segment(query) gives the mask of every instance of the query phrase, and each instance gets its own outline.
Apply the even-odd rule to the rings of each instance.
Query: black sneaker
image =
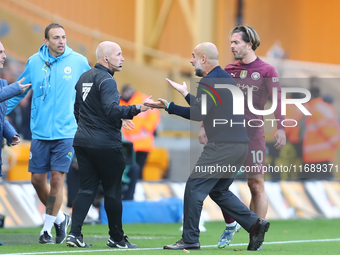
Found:
[[[52,238],[53,237],[49,235],[47,231],[43,231],[45,232],[40,236],[39,241],[40,244],[54,244],[54,242]]]
[[[119,248],[124,249],[133,248],[137,248],[139,247],[135,244],[133,244],[128,241],[128,238],[125,234],[123,240],[119,242],[115,242],[110,236],[110,238],[107,242],[107,247],[112,248]]]
[[[83,239],[83,235],[82,234],[79,236],[75,236],[70,233],[67,237],[66,242],[67,246],[74,247],[87,248],[90,246],[86,244]]]
[[[68,227],[71,223],[71,217],[65,214],[65,220],[59,225],[55,223],[54,224],[56,232],[56,244],[59,244],[64,242],[66,238],[67,234],[67,231]]]

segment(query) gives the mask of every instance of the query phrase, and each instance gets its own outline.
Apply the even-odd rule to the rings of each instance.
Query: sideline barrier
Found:
[[[133,201],[123,201],[123,211],[122,222],[125,223],[174,223],[182,221],[183,207],[183,203],[182,199],[176,198],[168,198],[157,201],[143,201],[139,202]],[[102,203],[100,209],[100,221],[103,225],[108,223],[107,215],[104,209],[104,203]]]
[[[265,185],[266,193],[268,197],[269,205],[268,213],[266,218],[271,219],[317,218],[321,217],[330,218],[340,218],[340,181],[319,181],[291,182],[286,181],[274,182],[267,182],[266,180]],[[124,201],[123,218],[123,223],[164,222],[180,222],[182,218],[183,207],[182,205],[185,183],[181,182],[141,182],[137,183],[134,201]],[[45,208],[40,202],[32,185],[28,182],[0,182],[0,215],[5,215],[5,227],[28,227],[41,226],[44,221],[44,216]],[[222,220],[222,215],[218,206],[208,197],[204,202],[202,216],[202,221]],[[230,188],[233,193],[241,199],[245,204],[249,204],[250,194],[246,181],[235,181]],[[62,207],[62,211],[70,215],[70,208],[66,208],[67,195],[67,191],[64,187],[64,194]],[[104,212],[103,207],[100,211],[104,223]]]

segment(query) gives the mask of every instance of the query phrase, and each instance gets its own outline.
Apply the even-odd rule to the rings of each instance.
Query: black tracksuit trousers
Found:
[[[74,146],[79,166],[80,188],[73,205],[72,220],[72,224],[70,233],[76,236],[80,236],[83,223],[89,209],[95,198],[99,183],[101,182],[104,190],[104,204],[108,219],[109,231],[109,235],[114,241],[119,242],[123,239],[124,233],[122,227],[122,190],[121,181],[123,172],[125,168],[125,159],[122,152],[122,148],[96,148],[82,147]]]

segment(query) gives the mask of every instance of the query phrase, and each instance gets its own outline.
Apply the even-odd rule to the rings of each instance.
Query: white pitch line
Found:
[[[340,241],[340,238],[336,238],[334,239],[325,239],[307,240],[299,240],[285,241],[281,241],[265,242],[262,244],[284,244],[299,243],[303,243],[320,242],[327,242]],[[241,243],[237,244],[231,244],[228,246],[239,246],[248,245],[248,243]],[[203,247],[216,247],[216,245],[207,245],[205,246],[200,246]]]
[[[4,255],[34,255],[55,254],[76,253],[81,253],[81,252],[85,253],[96,252],[105,252],[126,251],[135,251],[156,250],[161,250],[164,248],[148,248],[126,249],[113,249],[107,248],[109,249],[94,250],[90,248],[88,249],[81,249],[77,250],[61,251],[45,252],[41,252],[19,253],[13,253],[1,254]],[[266,242],[262,243],[267,245],[274,244],[282,244],[301,243],[322,242],[329,242],[340,241],[340,238],[336,238],[334,239],[327,239],[305,240],[300,240],[284,241],[280,241]],[[228,246],[241,246],[248,245],[248,243],[241,243],[237,244],[231,244]],[[215,246],[217,245],[204,245],[200,247],[202,248],[217,247]]]

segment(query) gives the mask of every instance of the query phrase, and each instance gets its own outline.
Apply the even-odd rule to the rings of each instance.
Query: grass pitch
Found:
[[[92,248],[84,249],[67,247],[65,243],[57,245],[42,245],[38,243],[39,235],[41,228],[0,229],[0,239],[5,244],[0,247],[0,254],[28,254],[32,255],[43,254],[109,254],[116,253],[149,255],[158,254],[184,254],[184,251],[171,251],[163,250],[162,247],[167,244],[172,244],[181,238],[181,233],[179,230],[181,224],[124,224],[124,231],[129,237],[130,241],[138,245],[141,248],[137,250],[128,250],[110,249],[106,247],[106,242],[108,238],[108,227],[105,225],[84,225],[83,230],[85,243],[92,244]],[[330,220],[322,219],[314,219],[312,220],[272,220],[269,231],[265,237],[265,243],[262,251],[257,251],[257,253],[264,254],[330,254],[340,254],[340,219],[334,219]],[[219,249],[215,246],[225,226],[223,222],[207,222],[205,225],[208,231],[201,233],[200,242],[202,247],[200,251],[189,251],[193,254],[220,254],[240,252],[247,252],[248,234],[244,229],[234,235],[232,244],[224,249]]]

